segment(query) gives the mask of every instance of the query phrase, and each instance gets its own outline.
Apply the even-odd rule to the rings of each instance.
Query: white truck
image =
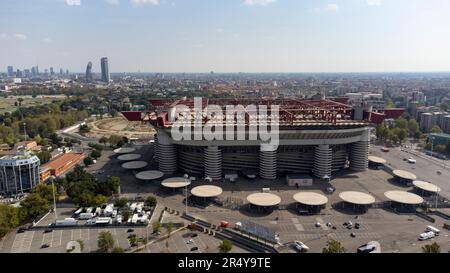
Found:
[[[434,236],[438,236],[440,234],[440,230],[430,225],[428,225],[426,229],[426,232],[432,232],[436,235]]]
[[[95,215],[92,213],[81,213],[78,218],[80,220],[87,220],[93,218]]]
[[[78,221],[76,219],[72,218],[67,218],[63,220],[56,220],[55,222],[50,224],[50,226],[61,227],[77,226],[78,225]]]
[[[420,234],[418,239],[421,241],[428,240],[435,237],[435,233],[431,231],[430,231],[428,232],[427,232]]]

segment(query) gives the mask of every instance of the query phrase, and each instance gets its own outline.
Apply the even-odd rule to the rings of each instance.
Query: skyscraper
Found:
[[[54,68],[52,67],[50,67],[50,73],[52,76],[56,73],[54,73]]]
[[[108,58],[104,57],[105,58],[101,58],[101,65],[102,81],[106,83],[109,83],[110,81],[110,76],[109,69]]]
[[[14,72],[13,66],[8,66],[7,71],[8,69],[8,76],[11,77],[13,76]]]
[[[93,82],[92,67],[92,62],[89,62],[86,69],[86,83],[90,83]]]

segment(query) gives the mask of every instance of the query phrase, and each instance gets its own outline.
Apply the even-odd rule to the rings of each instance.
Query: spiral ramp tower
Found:
[[[260,170],[259,168],[260,177],[264,179],[271,180],[275,180],[277,177],[277,149],[274,147],[268,147],[262,146],[260,152],[260,159],[259,157],[260,165]]]
[[[159,164],[159,170],[165,174],[168,175],[172,174],[176,172],[178,167],[177,162],[177,150],[175,145],[170,142],[170,138],[166,135],[162,134],[159,131],[156,144],[156,151]]]
[[[368,158],[370,142],[368,141],[359,141],[361,142],[356,142],[352,144],[351,143],[350,150],[349,160],[350,162],[350,169],[356,171],[364,171],[368,169]]]
[[[319,145],[315,147],[314,156],[314,162],[313,173],[316,177],[321,178],[327,177],[331,178],[332,166],[332,150],[330,146],[328,145]]]
[[[204,149],[204,159],[205,175],[206,177],[210,177],[214,180],[220,180],[222,177],[222,154],[220,149],[216,146],[209,146]]]

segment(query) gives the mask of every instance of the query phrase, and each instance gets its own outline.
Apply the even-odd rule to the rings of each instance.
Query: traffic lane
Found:
[[[450,171],[442,168],[431,161],[420,157],[416,157],[412,155],[397,148],[393,149],[386,153],[382,152],[377,148],[372,149],[372,154],[378,156],[382,157],[387,160],[387,164],[391,166],[396,169],[400,169],[412,172],[416,175],[418,179],[426,181],[438,185],[441,189],[440,195],[450,199],[450,183],[448,183],[448,177],[450,177]],[[410,157],[414,158],[416,161],[415,165],[408,162],[402,159]],[[437,174],[437,171],[441,171],[441,175]]]

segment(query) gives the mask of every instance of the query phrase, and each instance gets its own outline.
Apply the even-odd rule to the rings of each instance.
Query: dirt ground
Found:
[[[109,137],[111,135],[115,135],[124,136],[130,138],[149,139],[153,137],[156,132],[152,126],[145,122],[131,122],[127,120],[122,116],[114,118],[106,118],[92,122],[88,124],[91,130],[86,136],[91,137],[100,138],[103,136]]]

